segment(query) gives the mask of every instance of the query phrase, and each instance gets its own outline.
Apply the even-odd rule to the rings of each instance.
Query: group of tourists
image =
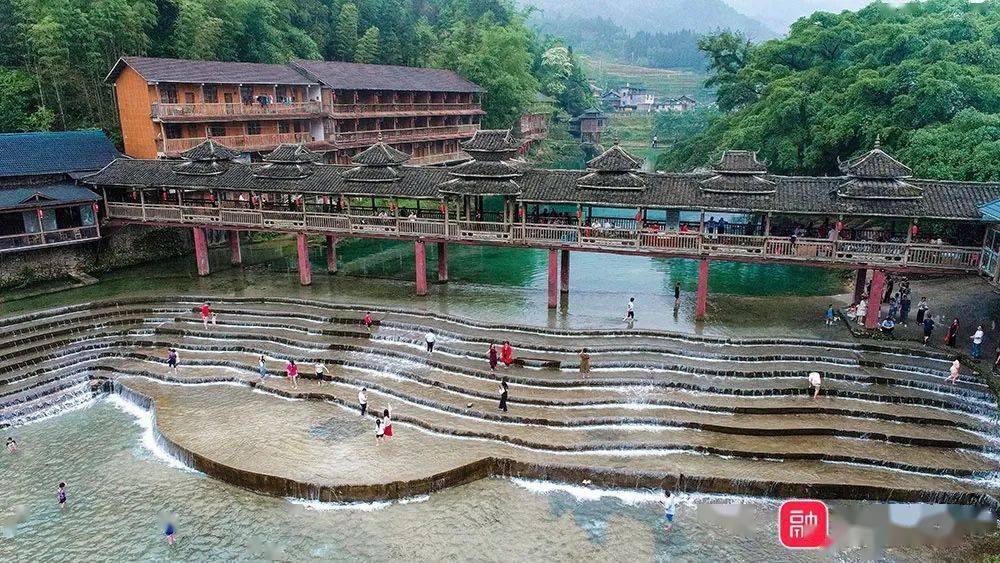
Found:
[[[499,350],[499,353],[495,343],[490,343],[488,354],[489,363],[491,371],[495,371],[500,362],[506,367],[509,367],[513,362],[514,358],[513,353],[513,349],[509,341],[503,341]]]

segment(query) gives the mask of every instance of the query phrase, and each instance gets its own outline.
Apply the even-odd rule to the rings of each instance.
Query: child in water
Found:
[[[67,501],[66,486],[65,482],[60,482],[58,486],[57,495],[57,499],[60,509],[65,509]]]
[[[17,444],[13,437],[8,437],[6,444],[6,448],[9,454],[15,453],[17,449]]]
[[[665,533],[669,532],[672,528],[676,510],[677,501],[674,499],[669,491],[665,491],[664,508],[664,531]]]

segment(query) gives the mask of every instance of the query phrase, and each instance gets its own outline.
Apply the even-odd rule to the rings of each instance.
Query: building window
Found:
[[[259,121],[250,121],[246,123],[246,135],[261,135],[261,125]]]
[[[278,132],[281,133],[287,133],[291,132],[291,130],[289,122],[283,121],[279,121],[278,124]]]
[[[226,127],[224,123],[211,123],[209,126],[209,136],[214,137],[222,137],[226,135]]]
[[[176,85],[170,84],[160,84],[161,100],[162,103],[177,103],[178,101],[177,90]]]
[[[188,104],[194,104],[195,102],[195,96],[193,92],[185,92],[184,95],[185,103]]]
[[[283,86],[276,86],[276,98],[279,103],[287,101],[292,101],[289,96],[287,87]]]
[[[203,97],[205,103],[218,103],[218,91],[216,86],[212,85],[204,85],[203,88]]]
[[[165,124],[165,134],[167,139],[177,139],[183,137],[183,127],[179,124]]]

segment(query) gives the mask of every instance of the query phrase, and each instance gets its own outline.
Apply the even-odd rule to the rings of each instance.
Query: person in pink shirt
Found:
[[[293,360],[289,360],[286,366],[286,371],[287,377],[292,381],[293,387],[297,389],[297,385],[298,367]]]

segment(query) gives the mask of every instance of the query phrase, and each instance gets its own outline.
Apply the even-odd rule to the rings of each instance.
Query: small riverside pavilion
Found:
[[[102,168],[120,156],[104,133],[98,130],[0,134],[0,253],[21,251],[93,241],[100,239],[100,227],[97,220],[99,196],[86,187],[79,185],[78,179]]]
[[[126,223],[139,222],[190,228],[194,231],[200,273],[209,274],[204,229],[282,231],[298,235],[301,283],[311,283],[306,236],[326,236],[328,270],[336,270],[335,244],[338,237],[375,237],[414,241],[416,249],[417,294],[427,293],[424,244],[439,245],[439,281],[447,281],[447,244],[498,245],[538,248],[549,250],[549,305],[556,308],[558,291],[568,291],[570,251],[579,251],[690,258],[701,260],[696,316],[706,314],[709,260],[799,264],[857,270],[855,298],[860,301],[870,276],[872,293],[882,292],[886,272],[982,273],[988,224],[978,208],[1000,198],[1000,183],[938,181],[915,178],[909,168],[878,147],[843,162],[841,177],[774,176],[752,150],[729,150],[705,172],[651,173],[640,171],[640,161],[616,144],[589,162],[587,170],[538,170],[515,158],[521,143],[507,131],[481,130],[461,146],[472,159],[455,167],[407,166],[408,155],[379,142],[358,154],[348,166],[316,164],[317,156],[301,145],[281,145],[258,163],[238,163],[234,152],[210,140],[184,153],[181,160],[116,160],[86,180],[105,193],[108,220]],[[238,237],[232,237],[234,263],[239,261]],[[877,307],[871,309],[870,325],[877,323]]]

